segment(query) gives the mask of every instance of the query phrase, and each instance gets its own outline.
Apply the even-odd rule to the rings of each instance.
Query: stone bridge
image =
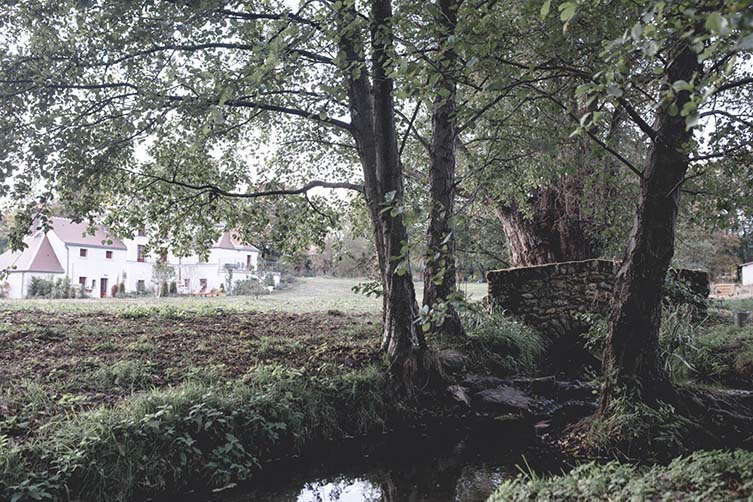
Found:
[[[504,309],[514,317],[550,336],[575,335],[588,329],[588,323],[582,314],[595,314],[606,316],[609,311],[615,279],[619,264],[607,260],[593,259],[584,261],[566,262],[491,271],[487,273],[489,300],[495,305]],[[709,293],[708,274],[703,271],[682,269],[678,270],[672,269],[669,275],[674,281],[670,280],[666,295],[676,302],[693,303],[701,310],[705,309],[705,300]]]

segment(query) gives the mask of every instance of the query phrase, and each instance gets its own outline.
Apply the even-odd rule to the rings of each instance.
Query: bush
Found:
[[[124,296],[126,292],[125,282],[120,282],[118,286],[118,295],[120,296]]]
[[[161,297],[165,297],[169,295],[169,289],[167,281],[162,281],[160,285],[160,295]]]
[[[502,485],[490,498],[488,502],[517,501],[589,501],[682,500],[704,502],[708,501],[749,500],[753,497],[753,453],[740,450],[698,452],[683,458],[674,459],[668,466],[660,465],[648,468],[613,461],[603,465],[592,463],[582,465],[561,476],[542,478],[532,475],[519,477]]]
[[[68,277],[54,279],[53,277],[46,278],[36,277],[32,277],[29,286],[27,294],[28,298],[44,298],[53,299],[76,298],[76,291],[72,286]]]
[[[233,290],[233,294],[239,296],[258,296],[264,294],[268,294],[269,292],[265,286],[256,279],[245,279],[247,280],[237,281]]]
[[[118,284],[113,284],[111,288],[111,296],[114,298],[118,296],[119,288]]]
[[[177,295],[178,293],[177,284],[175,281],[171,281],[169,285],[169,294],[173,296]]]

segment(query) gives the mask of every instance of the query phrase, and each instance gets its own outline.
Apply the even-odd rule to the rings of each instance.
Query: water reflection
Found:
[[[502,482],[520,473],[516,466],[522,464],[524,454],[527,462],[534,470],[547,471],[554,467],[551,461],[525,444],[515,444],[516,436],[477,431],[447,431],[424,436],[414,432],[403,435],[393,435],[366,441],[362,440],[319,448],[311,457],[267,467],[252,485],[240,488],[234,493],[223,493],[221,497],[195,497],[194,502],[278,502],[282,501],[301,502],[483,502]]]

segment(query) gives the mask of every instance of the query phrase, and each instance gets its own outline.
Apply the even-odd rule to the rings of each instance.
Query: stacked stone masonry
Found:
[[[594,259],[582,261],[557,263],[487,272],[489,299],[495,306],[503,309],[526,324],[530,325],[549,335],[558,336],[567,335],[585,331],[589,327],[588,314],[608,315],[618,264],[607,260]],[[702,301],[695,301],[691,299],[706,299],[709,293],[708,274],[701,270],[671,270],[680,286],[667,291],[669,296],[680,296],[677,300],[685,302],[689,301],[700,307],[706,304]]]

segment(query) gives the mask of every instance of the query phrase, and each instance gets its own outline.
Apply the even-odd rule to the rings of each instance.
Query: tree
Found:
[[[708,146],[722,149],[706,151],[694,135],[703,116],[719,116],[732,121],[738,120],[730,106],[742,92],[749,95],[753,81],[748,70],[736,65],[737,57],[750,48],[753,19],[750,12],[738,12],[735,3],[716,4],[674,2],[645,5],[645,10],[630,30],[610,42],[603,53],[607,66],[593,76],[593,81],[580,87],[579,94],[592,100],[603,99],[602,104],[621,108],[650,143],[644,170],[632,167],[640,179],[640,193],[632,231],[618,275],[603,359],[604,383],[598,415],[604,418],[613,412],[613,405],[622,395],[652,405],[663,402],[677,403],[676,395],[659,359],[658,340],[661,317],[662,286],[674,252],[674,238],[681,190],[688,179],[702,174],[704,160],[726,156],[729,151],[749,150],[752,127],[741,137],[725,137],[723,142]],[[566,23],[572,22],[576,14],[602,16],[604,12],[581,12],[571,1],[560,5],[561,17]],[[595,112],[581,117],[582,133],[594,125]]]
[[[430,159],[429,170],[430,215],[427,233],[427,252],[425,261],[423,305],[429,320],[429,328],[451,336],[461,336],[465,334],[459,315],[452,301],[457,294],[456,281],[456,232],[453,226],[456,191],[456,146],[458,139],[456,101],[457,97],[458,57],[454,46],[459,10],[463,1],[457,0],[438,0],[434,22],[437,30],[436,39],[439,50],[435,67],[438,74],[432,112],[432,133],[429,147]],[[438,311],[439,315],[430,315],[433,311]]]
[[[427,343],[416,323],[419,314],[411,275],[408,237],[403,218],[403,181],[398,149],[394,96],[395,54],[392,3],[388,0],[374,0],[366,14],[355,1],[308,3],[293,11],[280,2],[238,6],[219,0],[200,3],[148,2],[56,2],[20,1],[2,9],[7,26],[2,71],[3,138],[9,153],[3,157],[3,175],[14,172],[12,195],[27,202],[18,221],[24,233],[33,216],[43,216],[45,207],[55,196],[78,216],[89,216],[105,207],[118,207],[109,220],[113,227],[134,228],[149,210],[159,226],[171,229],[163,238],[177,242],[184,238],[205,249],[215,234],[217,220],[233,228],[255,208],[250,204],[239,212],[229,200],[302,195],[309,203],[308,192],[315,188],[336,188],[363,191],[371,218],[384,295],[384,349],[390,359],[395,391],[410,395],[420,372]],[[279,179],[249,176],[239,156],[242,146],[263,144],[267,134],[254,126],[287,132],[299,145],[269,162],[289,166]],[[326,149],[332,156],[360,163],[363,185],[346,181],[301,180],[308,169],[290,169]],[[146,147],[150,158],[139,163],[136,152]],[[47,188],[41,195],[33,192],[40,178]],[[133,204],[133,200],[147,201],[152,210]],[[298,188],[287,188],[293,181],[302,183]],[[22,173],[14,169],[18,164],[27,166]]]

